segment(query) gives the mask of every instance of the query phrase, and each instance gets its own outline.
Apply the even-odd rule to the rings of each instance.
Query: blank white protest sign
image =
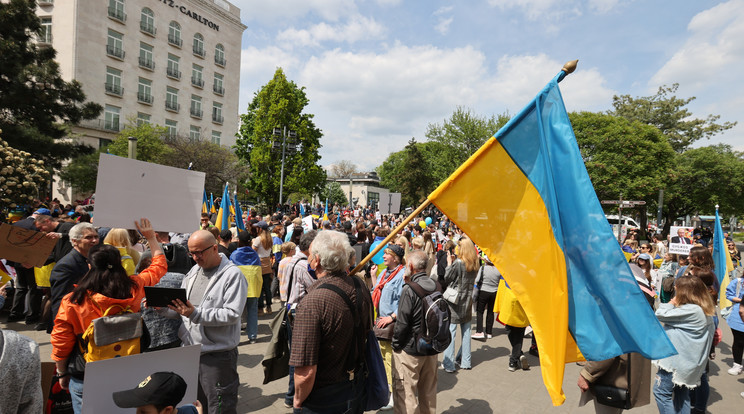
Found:
[[[100,155],[96,189],[96,197],[93,224],[102,227],[133,229],[135,220],[144,217],[150,219],[155,230],[179,233],[190,233],[198,228],[204,188],[205,173],[160,165],[102,153]]]

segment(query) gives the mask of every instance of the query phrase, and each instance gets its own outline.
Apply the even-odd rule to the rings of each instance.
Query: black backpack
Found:
[[[448,347],[451,342],[450,323],[450,312],[448,304],[444,299],[441,292],[441,285],[436,281],[436,289],[432,292],[426,292],[418,283],[411,281],[408,284],[421,300],[422,306],[422,328],[416,339],[416,348],[417,352],[426,355],[443,352]]]

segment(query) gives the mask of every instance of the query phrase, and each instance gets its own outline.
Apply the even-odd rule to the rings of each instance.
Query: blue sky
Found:
[[[401,150],[411,137],[424,142],[427,125],[446,120],[459,105],[481,116],[518,112],[569,60],[580,59],[577,71],[560,84],[568,111],[604,111],[610,109],[613,94],[653,95],[661,85],[679,84],[678,97],[698,97],[688,106],[696,118],[718,113],[723,121],[740,121],[740,125],[700,145],[724,142],[744,151],[744,81],[744,0],[719,1],[527,0],[419,1],[383,0],[232,0],[241,10],[241,19],[248,27],[243,36],[241,71],[240,113],[244,113],[255,92],[271,79],[276,68],[282,66],[288,78],[305,87],[310,103],[304,112],[315,114],[316,125],[324,132],[321,164],[325,166],[348,159],[364,171],[374,170],[392,152]]]

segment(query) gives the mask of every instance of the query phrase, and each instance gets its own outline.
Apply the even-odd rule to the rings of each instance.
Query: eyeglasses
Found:
[[[212,245],[200,251],[190,251],[189,254],[193,257],[197,257],[201,256],[208,250],[216,246],[217,245]]]

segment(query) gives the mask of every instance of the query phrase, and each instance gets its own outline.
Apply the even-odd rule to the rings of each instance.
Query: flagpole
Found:
[[[378,244],[376,248],[367,255],[349,274],[354,274],[360,271],[365,264],[381,250],[385,247],[390,240],[394,237],[414,218],[419,214],[430,204],[430,200],[428,198],[415,210],[385,238],[382,242]]]
[[[567,75],[573,73],[577,67],[578,59],[577,59],[565,63],[561,70],[563,72],[559,78],[558,77],[558,82],[562,81]]]

